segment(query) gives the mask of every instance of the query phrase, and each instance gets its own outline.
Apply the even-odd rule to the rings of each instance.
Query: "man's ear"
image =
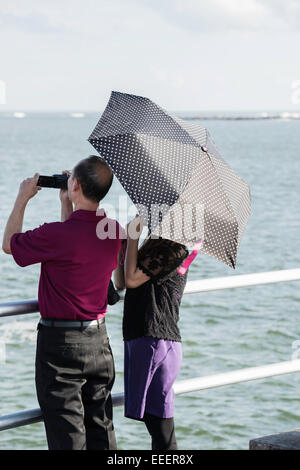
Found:
[[[77,191],[80,187],[80,185],[77,179],[75,178],[73,178],[71,185],[72,183],[72,191]]]

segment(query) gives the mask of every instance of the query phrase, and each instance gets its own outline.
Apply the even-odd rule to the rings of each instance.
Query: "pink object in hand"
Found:
[[[195,245],[193,250],[192,252],[185,260],[182,264],[177,270],[178,273],[182,275],[185,274],[186,271],[197,255],[200,250],[203,240],[199,240]]]

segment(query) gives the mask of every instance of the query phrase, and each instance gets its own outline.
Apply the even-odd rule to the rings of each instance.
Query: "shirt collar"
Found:
[[[69,219],[73,219],[73,218],[77,219],[86,220],[94,220],[96,221],[106,217],[106,214],[104,209],[99,207],[96,211],[92,211],[88,210],[80,209],[72,212],[68,218]]]

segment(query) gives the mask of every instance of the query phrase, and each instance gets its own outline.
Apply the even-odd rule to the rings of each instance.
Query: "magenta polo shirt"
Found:
[[[104,209],[101,216],[95,211],[90,211],[81,209],[75,211],[63,222],[44,223],[37,228],[21,233],[15,233],[11,238],[11,252],[17,264],[22,267],[41,262],[41,268],[38,293],[38,298],[40,313],[43,318],[51,318],[85,320],[91,320],[103,317],[107,310],[107,297],[108,287],[112,274],[118,263],[118,254],[121,248],[126,249],[126,242],[122,244],[122,229],[117,220],[107,218]],[[99,225],[104,226],[107,221],[106,232],[110,226],[109,237],[101,240],[97,234],[96,228],[99,232]],[[115,230],[111,230],[114,226]]]

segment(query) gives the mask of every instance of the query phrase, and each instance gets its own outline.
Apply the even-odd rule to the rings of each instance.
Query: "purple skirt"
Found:
[[[171,341],[150,337],[142,337],[127,341],[124,341],[124,380],[125,402],[125,417],[142,420],[145,412],[163,418],[170,418],[174,416],[174,401],[175,397],[172,387],[179,373],[182,361],[182,350],[180,342]]]

